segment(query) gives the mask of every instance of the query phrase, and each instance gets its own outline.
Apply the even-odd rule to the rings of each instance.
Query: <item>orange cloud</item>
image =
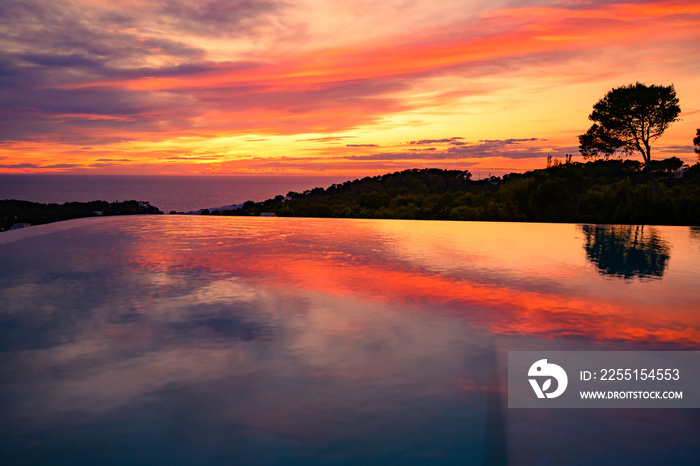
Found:
[[[103,28],[74,20],[63,12],[50,31],[66,49],[55,51],[36,34],[16,32],[17,47],[8,47],[8,97],[0,112],[3,167],[29,170],[65,162],[89,166],[96,161],[81,156],[69,161],[41,159],[15,149],[28,140],[38,145],[37,153],[61,155],[56,145],[104,146],[112,159],[139,159],[145,163],[160,163],[160,143],[176,147],[182,137],[198,139],[201,146],[209,148],[217,138],[304,135],[304,139],[375,134],[378,141],[392,141],[410,125],[413,139],[436,139],[468,121],[471,113],[478,114],[478,124],[469,126],[478,139],[523,137],[560,138],[562,119],[547,114],[543,104],[563,112],[566,121],[583,121],[565,130],[572,141],[551,151],[576,146],[575,133],[585,129],[585,112],[593,103],[572,102],[564,109],[550,91],[575,85],[586,90],[595,86],[596,94],[629,80],[630,65],[651,67],[659,57],[676,64],[682,79],[672,79],[681,93],[684,81],[692,81],[690,62],[698,60],[700,9],[695,2],[656,2],[648,3],[598,3],[491,9],[453,22],[427,23],[419,30],[391,31],[390,35],[373,34],[369,40],[347,38],[338,44],[300,35],[297,47],[264,47],[241,51],[231,45],[231,54],[210,50],[212,27],[224,21],[205,11],[192,10],[194,17],[183,17],[184,10],[165,12],[190,33],[179,41],[167,36],[167,25],[162,25],[161,36],[149,36],[147,29],[123,29],[108,41]],[[281,154],[298,156],[315,147],[312,142],[302,145],[259,145],[254,155],[273,159]],[[88,45],[79,45],[70,34],[87,29],[104,50],[98,57]],[[242,149],[221,154],[214,164],[242,160],[249,152]],[[532,114],[542,118],[537,134],[523,126]],[[280,5],[270,5],[261,11],[249,5],[253,14],[285,11]],[[505,123],[503,111],[519,104],[523,107]],[[682,105],[700,106],[696,97],[684,95]],[[392,164],[374,162],[373,167],[379,169]],[[539,89],[527,89],[537,81]],[[20,45],[31,52],[19,53]]]
[[[499,59],[553,51],[597,48],[615,41],[631,40],[636,43],[661,39],[665,41],[688,38],[687,26],[700,24],[700,19],[684,16],[700,14],[700,8],[695,4],[661,4],[646,5],[624,4],[602,5],[589,9],[545,8],[513,8],[490,11],[481,15],[481,19],[453,26],[454,36],[446,37],[438,30],[424,36],[420,42],[406,41],[399,38],[341,49],[323,50],[283,56],[267,55],[264,59],[267,63],[241,70],[237,64],[231,70],[225,65],[216,65],[195,77],[148,77],[125,81],[120,84],[133,90],[178,90],[220,88],[252,84],[265,88],[269,87],[269,92],[279,92],[279,86],[304,92],[309,85],[364,79],[379,79],[438,71],[479,61]],[[474,31],[497,30],[494,34],[480,35]],[[676,22],[683,22],[684,28],[676,28]]]

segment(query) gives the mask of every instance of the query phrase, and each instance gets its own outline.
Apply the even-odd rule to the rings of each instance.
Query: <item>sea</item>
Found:
[[[0,174],[0,199],[14,199],[45,203],[83,202],[101,200],[110,202],[132,200],[145,201],[165,212],[190,212],[240,204],[248,200],[263,201],[279,195],[285,195],[291,191],[298,192],[319,187],[323,188],[352,179],[345,176],[240,175],[224,176],[211,175],[165,176],[141,175],[137,176],[119,175],[84,175]]]

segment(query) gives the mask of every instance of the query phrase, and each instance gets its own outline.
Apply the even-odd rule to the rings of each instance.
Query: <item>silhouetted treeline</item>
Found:
[[[101,215],[163,214],[160,210],[146,202],[132,200],[123,202],[115,202],[111,203],[104,201],[78,202],[67,202],[63,204],[47,204],[18,200],[0,200],[0,231],[9,229],[15,223],[28,223],[36,225],[71,219]]]
[[[584,163],[555,161],[550,168],[474,181],[468,171],[432,169],[415,169],[335,184],[325,189],[317,188],[300,193],[292,192],[261,202],[247,201],[240,209],[213,213],[225,215],[259,215],[263,212],[272,212],[280,216],[374,218],[509,221],[700,225],[700,164],[687,168],[679,179],[678,169],[684,164],[679,158],[653,162],[659,182],[658,193],[654,196],[641,163],[630,160],[601,160]]]

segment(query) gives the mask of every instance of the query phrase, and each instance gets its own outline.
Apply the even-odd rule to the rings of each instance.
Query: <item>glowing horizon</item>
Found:
[[[3,80],[1,90],[0,173],[189,174],[284,174],[375,175],[403,169],[431,167],[470,170],[474,177],[543,168],[547,154],[562,158],[568,153],[580,160],[577,137],[591,125],[587,118],[594,103],[612,88],[636,82],[675,86],[680,101],[682,121],[674,123],[653,147],[653,158],[676,156],[691,164],[697,160],[691,141],[700,125],[700,94],[695,90],[700,67],[700,5],[689,0],[628,2],[576,1],[535,1],[475,3],[415,1],[408,7],[398,0],[354,2],[352,6],[318,0],[248,2],[244,0],[228,1],[64,0],[47,5],[37,0],[21,0],[0,6]]]

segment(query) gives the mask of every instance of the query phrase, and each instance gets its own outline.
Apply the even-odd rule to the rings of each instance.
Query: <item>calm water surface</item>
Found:
[[[5,464],[471,464],[481,465],[696,464],[700,455],[700,411],[691,409],[507,409],[506,352],[517,350],[700,350],[700,231],[685,227],[613,227],[574,225],[317,219],[165,217],[86,218],[0,234],[0,463]]]

